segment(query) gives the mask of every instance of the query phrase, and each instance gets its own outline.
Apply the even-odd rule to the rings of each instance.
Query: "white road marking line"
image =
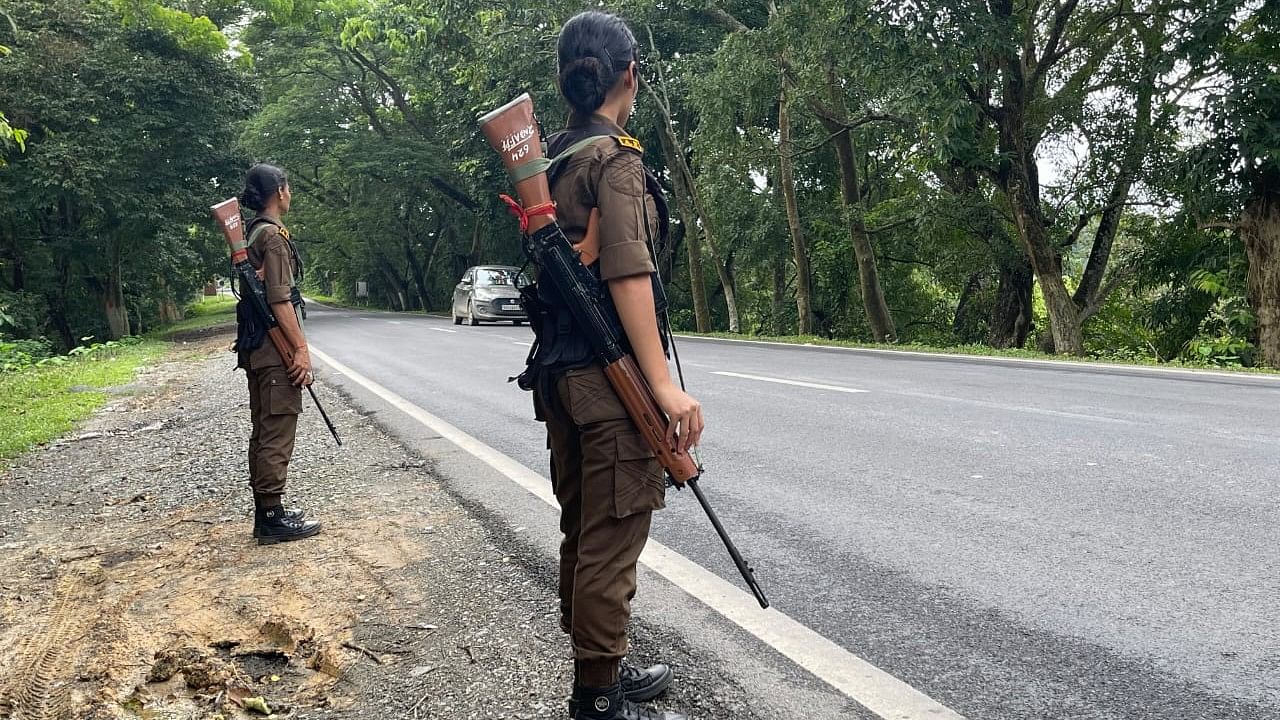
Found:
[[[512,341],[512,344],[524,347],[529,347],[533,346],[531,342]]]
[[[430,330],[438,332],[449,333],[455,333],[458,331],[450,329],[440,328],[431,327]]]
[[[784,348],[817,348],[853,354],[883,355],[911,358],[939,358],[970,361],[991,365],[1026,365],[1061,370],[1079,370],[1100,372],[1110,370],[1119,370],[1137,374],[1169,374],[1189,377],[1200,376],[1235,379],[1257,380],[1261,382],[1280,382],[1280,375],[1271,373],[1234,372],[1203,370],[1192,368],[1173,368],[1117,363],[1026,358],[997,356],[969,355],[954,353],[913,351],[889,348],[851,347],[810,343],[794,343],[734,338],[706,337],[681,333],[675,333],[680,339],[713,343],[732,343]]]
[[[964,717],[779,611],[760,609],[753,596],[655,540],[649,539],[641,558],[643,564],[820,679],[885,720],[964,720]],[[548,480],[539,474],[336,360],[313,346],[313,356],[483,462],[552,507],[559,508]]]
[[[830,385],[754,375],[731,372],[715,371],[710,374],[745,379],[824,390],[849,393],[864,393],[869,391],[849,387]]]
[[[387,323],[395,325],[399,325],[403,324],[403,322],[398,320],[386,320]]]

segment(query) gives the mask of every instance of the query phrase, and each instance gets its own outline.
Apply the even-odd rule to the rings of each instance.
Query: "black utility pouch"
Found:
[[[239,367],[248,367],[248,355],[262,346],[266,339],[267,333],[266,325],[253,309],[252,304],[248,297],[242,297],[236,304],[237,334],[233,349],[239,356]]]

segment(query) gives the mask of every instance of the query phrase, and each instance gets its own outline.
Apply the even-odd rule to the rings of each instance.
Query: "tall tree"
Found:
[[[7,278],[13,291],[39,291],[48,310],[51,327],[68,347],[85,335],[121,336],[139,329],[134,319],[146,308],[153,316],[211,276],[220,253],[207,223],[207,207],[221,195],[216,179],[234,175],[234,128],[248,109],[236,90],[246,82],[243,70],[225,54],[229,44],[210,21],[153,2],[18,2],[11,7],[17,30],[13,56],[0,63],[0,99],[13,126],[26,132],[26,152],[13,157],[0,179],[0,227],[7,227],[10,260],[20,271]]]
[[[1188,50],[1192,60],[1216,71],[1222,81],[1204,89],[1206,111],[1201,121],[1209,137],[1193,149],[1185,196],[1204,231],[1229,230],[1242,239],[1248,262],[1248,301],[1256,316],[1258,345],[1265,363],[1280,368],[1280,67],[1280,3],[1269,0],[1240,8],[1201,15]]]

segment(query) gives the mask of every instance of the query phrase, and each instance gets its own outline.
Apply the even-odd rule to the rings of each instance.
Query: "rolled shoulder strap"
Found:
[[[574,143],[553,158],[539,158],[511,170],[508,174],[513,183],[517,183],[543,172],[549,172],[552,168],[598,140],[615,137],[610,135],[592,135],[584,138]]]

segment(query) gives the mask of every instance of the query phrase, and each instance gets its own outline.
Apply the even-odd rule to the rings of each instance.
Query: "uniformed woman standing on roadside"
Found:
[[[238,310],[239,332],[237,340],[240,367],[244,367],[248,380],[252,426],[248,453],[250,481],[255,503],[255,521],[253,535],[262,545],[307,538],[321,531],[321,523],[305,519],[303,510],[282,507],[288,468],[294,448],[298,415],[301,411],[301,388],[313,382],[312,368],[299,310],[302,302],[298,286],[301,270],[296,247],[280,218],[290,210],[291,192],[285,172],[276,166],[260,164],[249,169],[240,203],[257,212],[246,228],[249,260],[265,284],[268,305],[295,353],[292,367],[286,367],[278,351],[266,337],[266,329],[253,319],[244,300]],[[246,298],[249,289],[241,285],[241,296]]]
[[[651,512],[665,507],[664,471],[624,409],[554,286],[544,274],[538,292],[550,311],[531,362],[537,412],[547,425],[553,483],[561,509],[560,605],[562,626],[572,639],[576,672],[570,712],[579,720],[683,720],[683,715],[655,711],[633,704],[653,699],[670,685],[672,673],[664,664],[642,669],[624,663],[631,600],[636,590],[636,565],[650,530]],[[634,36],[621,19],[601,12],[584,12],[567,21],[558,39],[559,87],[571,110],[567,129],[548,138],[548,156],[554,157],[586,137],[602,136],[553,168],[549,177],[559,223],[571,243],[583,240],[593,208],[599,211],[599,258],[591,267],[608,289],[606,314],[618,319],[634,356],[672,424],[673,439],[685,453],[697,443],[704,425],[699,404],[672,382],[658,321],[662,294],[651,252],[666,228],[666,206],[656,182],[643,166],[640,144],[624,132],[638,90],[638,49]]]

